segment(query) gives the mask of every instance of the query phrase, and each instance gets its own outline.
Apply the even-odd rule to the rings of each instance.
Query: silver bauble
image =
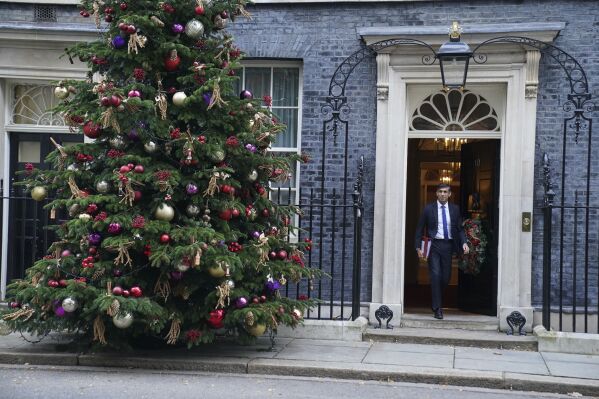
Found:
[[[81,206],[78,204],[72,204],[69,208],[68,212],[70,217],[73,217],[79,213],[81,209]]]
[[[228,279],[228,280],[225,281],[226,285],[229,289],[233,289],[235,288],[235,284],[233,280]]]
[[[125,313],[117,313],[113,318],[113,323],[117,328],[121,329],[125,329],[131,326],[134,320],[133,316],[129,313],[127,312]]]
[[[162,202],[157,208],[154,215],[157,220],[165,221],[169,222],[173,219],[175,215],[175,211],[174,208],[167,204],[163,203]]]
[[[54,94],[57,98],[62,99],[66,99],[69,95],[70,94],[67,88],[66,88],[62,86],[57,86],[54,90]]]
[[[217,150],[209,154],[210,158],[215,162],[221,162],[225,159],[225,155],[224,151],[220,150]]]
[[[172,100],[174,105],[176,106],[180,106],[184,105],[187,98],[187,95],[183,92],[180,91],[173,94]]]
[[[115,137],[114,137],[109,140],[109,144],[112,148],[116,149],[120,149],[118,150],[125,148],[126,144],[126,143],[122,137],[118,136],[117,136]]]
[[[248,180],[252,182],[256,181],[258,178],[258,172],[256,170],[252,170],[248,175]]]
[[[181,262],[175,266],[175,269],[180,272],[186,272],[190,268],[189,264],[188,264]]]
[[[62,300],[62,307],[65,311],[70,313],[76,311],[79,305],[76,299],[75,299],[71,297],[68,297]]]
[[[200,207],[194,204],[189,204],[186,208],[186,212],[189,217],[195,217],[199,215],[200,211]]]
[[[77,164],[70,164],[67,166],[67,170],[72,171],[77,171],[79,168]]]
[[[219,15],[216,15],[213,20],[214,26],[217,29],[223,29],[226,27],[227,21],[227,20],[223,18]]]
[[[186,24],[185,29],[185,34],[189,37],[193,39],[197,39],[201,38],[204,32],[204,26],[200,21],[193,19]]]
[[[156,152],[158,148],[158,146],[155,142],[151,141],[147,142],[149,143],[144,144],[144,149],[147,153],[152,154]]]
[[[78,218],[83,221],[87,222],[87,221],[91,220],[92,216],[90,214],[84,213],[80,213],[82,214],[79,214]]]
[[[105,194],[106,193],[110,190],[110,184],[106,181],[102,180],[96,183],[96,191],[99,193]]]

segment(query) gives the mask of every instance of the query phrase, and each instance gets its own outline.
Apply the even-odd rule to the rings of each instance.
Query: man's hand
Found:
[[[464,254],[468,254],[469,252],[469,248],[467,244],[465,242],[463,245],[463,250]]]
[[[423,255],[423,251],[421,249],[417,249],[417,253],[419,258],[423,258],[424,257]]]

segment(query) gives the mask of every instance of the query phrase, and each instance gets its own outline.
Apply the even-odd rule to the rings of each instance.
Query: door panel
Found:
[[[26,163],[32,163],[35,168],[46,169],[50,167],[45,161],[46,156],[55,148],[49,141],[50,134],[28,133],[10,133],[10,181],[6,188],[8,193],[10,210],[9,217],[8,251],[7,255],[8,261],[7,276],[9,283],[12,279],[24,277],[24,271],[45,254],[46,249],[55,239],[54,234],[45,227],[60,221],[60,217],[55,220],[50,220],[48,211],[42,208],[50,201],[35,202],[26,192],[25,187],[13,185],[24,178],[15,172],[24,170]],[[83,135],[73,134],[52,134],[51,136],[60,144],[79,143],[83,141]]]
[[[486,140],[462,145],[461,156],[461,207],[464,219],[473,218],[480,218],[488,241],[486,255],[486,262],[480,267],[480,271],[476,274],[459,270],[458,275],[458,305],[460,309],[470,312],[491,315],[496,315],[497,287],[497,238],[498,226],[499,168],[500,140]]]

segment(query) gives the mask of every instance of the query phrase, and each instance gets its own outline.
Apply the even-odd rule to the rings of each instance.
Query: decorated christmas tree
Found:
[[[310,302],[284,298],[279,291],[286,283],[319,276],[303,264],[303,251],[309,250],[309,242],[293,242],[296,206],[279,206],[269,198],[270,183],[290,178],[293,163],[300,161],[301,156],[279,157],[267,150],[284,128],[269,111],[269,98],[254,100],[249,90],[234,92],[241,54],[223,28],[236,17],[248,17],[243,0],[177,0],[161,3],[151,0],[83,1],[81,16],[95,18],[101,40],[78,44],[66,51],[69,58],[87,62],[90,68],[87,81],[60,81],[54,95],[63,100],[57,109],[73,129],[89,138],[84,143],[63,148],[59,143],[46,160],[54,167],[48,170],[26,168],[24,182],[35,200],[53,197],[46,207],[52,216],[64,214],[66,219],[55,227],[57,238],[44,257],[27,270],[25,278],[9,285],[10,308],[2,317],[13,330],[42,334],[52,331],[75,331],[85,340],[104,345],[123,345],[144,336],[161,337],[170,344],[185,343],[189,346],[212,341],[219,332],[233,332],[241,339],[251,339],[281,324],[297,326]]]

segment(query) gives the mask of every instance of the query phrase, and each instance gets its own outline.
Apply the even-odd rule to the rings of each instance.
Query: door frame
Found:
[[[533,309],[531,305],[531,288],[532,238],[531,233],[521,232],[520,213],[533,210],[534,148],[536,125],[536,97],[528,96],[527,74],[532,70],[538,71],[538,61],[527,51],[512,49],[499,55],[496,62],[473,66],[469,72],[469,84],[504,85],[506,89],[505,108],[501,137],[492,137],[488,135],[456,133],[453,137],[494,138],[501,138],[501,159],[506,160],[505,154],[510,154],[510,162],[502,162],[500,176],[498,258],[497,321],[500,329],[507,331],[508,327],[505,317],[515,310],[519,311],[528,319],[524,329],[532,330]],[[384,211],[375,214],[373,241],[373,297],[370,307],[370,318],[374,320],[374,313],[382,303],[390,307],[399,319],[403,313],[405,241],[406,234],[414,234],[405,231],[408,122],[410,116],[408,92],[409,85],[439,85],[438,69],[422,67],[418,53],[413,58],[403,53],[401,55],[387,54],[377,55],[378,70],[387,69],[388,98],[379,95],[377,106],[377,140],[375,194],[375,208]],[[409,138],[422,136],[416,133]],[[444,132],[443,137],[452,137]],[[434,138],[431,133],[424,136]]]

